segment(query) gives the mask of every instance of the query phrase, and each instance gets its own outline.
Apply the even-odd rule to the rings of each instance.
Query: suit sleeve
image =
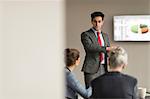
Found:
[[[90,97],[92,93],[92,89],[90,86],[87,90],[84,86],[83,87],[77,79],[76,79],[74,74],[70,73],[67,77],[67,82],[69,87],[73,90],[79,94],[83,97],[86,98]]]
[[[105,33],[106,37],[107,45],[107,47],[110,47],[110,42],[108,41],[110,41],[109,37],[107,33]]]
[[[135,85],[133,95],[133,99],[139,99],[138,96],[138,91],[137,84],[137,80],[135,80]]]
[[[81,41],[83,45],[85,50],[88,52],[101,52],[106,53],[106,47],[104,46],[100,47],[98,43],[93,43],[92,39],[89,35],[84,32],[84,33],[81,34]]]
[[[96,94],[97,96],[97,94],[96,88],[98,87],[95,87],[94,79],[91,83],[92,89],[92,94],[90,98],[91,99],[93,99],[97,97]]]

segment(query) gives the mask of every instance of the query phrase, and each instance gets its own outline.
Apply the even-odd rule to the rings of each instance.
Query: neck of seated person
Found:
[[[110,66],[109,72],[122,72],[123,68],[124,70],[124,65],[122,65],[114,67]]]
[[[76,65],[70,65],[72,66],[67,66],[71,72],[74,70],[75,66]]]

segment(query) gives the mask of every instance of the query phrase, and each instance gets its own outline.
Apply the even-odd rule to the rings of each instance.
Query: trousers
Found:
[[[100,64],[98,71],[95,73],[88,73],[84,72],[84,79],[86,87],[87,89],[90,85],[91,81],[100,76],[101,75],[103,75],[105,73],[104,64]]]

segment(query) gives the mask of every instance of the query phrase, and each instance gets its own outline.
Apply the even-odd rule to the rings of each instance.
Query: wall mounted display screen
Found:
[[[114,16],[113,20],[114,24],[113,22],[114,28],[114,40],[117,41],[150,41],[150,15],[126,15],[122,16]]]

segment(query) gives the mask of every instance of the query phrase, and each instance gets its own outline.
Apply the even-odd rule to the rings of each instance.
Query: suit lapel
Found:
[[[93,30],[92,29],[88,30],[91,32],[89,32],[91,36],[91,37],[93,40],[94,41],[98,42],[97,41],[97,38]]]
[[[108,39],[107,35],[106,34],[102,32],[102,34],[104,41],[105,46],[109,46],[109,43],[107,42],[109,42]]]
[[[106,38],[103,32],[102,31],[102,35],[104,42],[105,47],[107,45],[106,41],[105,37]]]
[[[98,42],[97,38],[93,30],[91,29],[90,28],[89,32],[93,42],[95,43],[99,43]],[[102,32],[102,34],[104,42],[104,46],[110,46],[108,38],[106,34]]]

